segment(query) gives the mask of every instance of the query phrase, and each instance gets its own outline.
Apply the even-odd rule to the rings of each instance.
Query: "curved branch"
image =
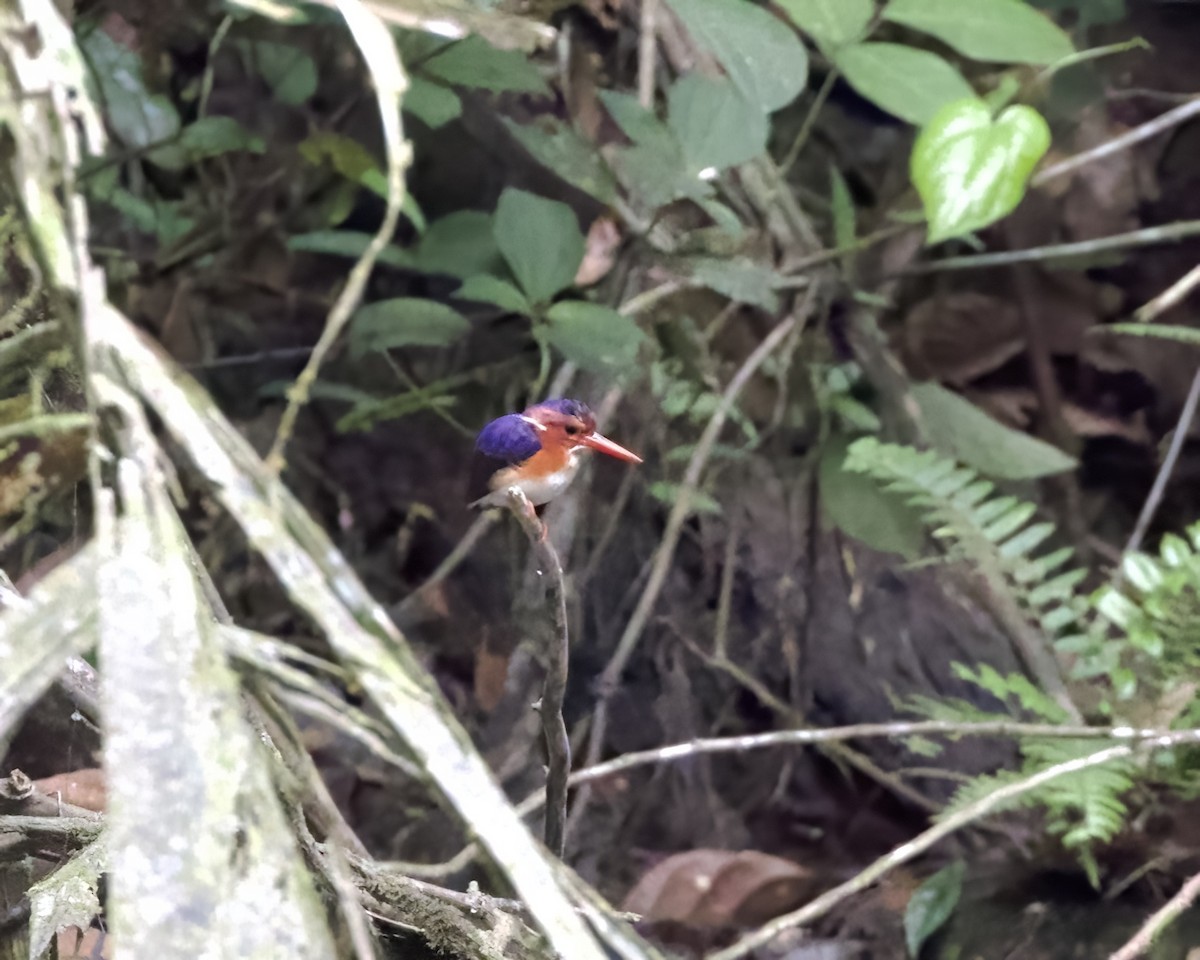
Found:
[[[554,631],[546,646],[546,671],[542,696],[538,705],[547,753],[546,807],[544,833],[546,846],[558,857],[563,857],[567,799],[567,783],[571,760],[571,747],[562,712],[568,676],[569,638],[564,577],[558,554],[534,508],[523,492],[512,487],[508,492],[510,510],[522,525],[536,554],[542,573],[549,576],[549,602],[553,605]]]

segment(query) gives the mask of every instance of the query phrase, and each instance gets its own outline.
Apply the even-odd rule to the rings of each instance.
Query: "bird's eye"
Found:
[[[579,427],[575,425],[568,425],[565,427],[565,431],[568,436],[573,436],[577,435],[580,431]]]

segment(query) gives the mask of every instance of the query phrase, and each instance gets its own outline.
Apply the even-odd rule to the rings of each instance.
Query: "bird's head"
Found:
[[[571,399],[551,399],[527,408],[521,415],[522,419],[534,427],[543,448],[564,448],[569,450],[581,447],[593,449],[619,459],[634,463],[642,463],[642,458],[598,433],[595,428],[595,416],[585,403]]]

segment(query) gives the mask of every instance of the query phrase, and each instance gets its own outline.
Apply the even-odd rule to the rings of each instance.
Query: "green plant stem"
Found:
[[[1188,220],[1160,226],[1151,227],[1103,238],[1017,250],[961,256],[911,264],[900,270],[900,274],[924,274],[952,270],[973,269],[1006,266],[1016,263],[1090,257],[1107,252],[1119,251],[1135,247],[1177,241],[1200,234],[1200,220]]]

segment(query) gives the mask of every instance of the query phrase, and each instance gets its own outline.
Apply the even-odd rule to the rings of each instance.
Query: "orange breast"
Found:
[[[538,478],[549,476],[567,467],[569,462],[569,451],[564,445],[549,448],[545,447],[514,469],[523,477]]]

